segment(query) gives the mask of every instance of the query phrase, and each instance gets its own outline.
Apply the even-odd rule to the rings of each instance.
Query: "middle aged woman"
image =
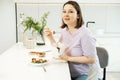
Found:
[[[88,74],[92,66],[95,66],[96,70],[100,70],[100,67],[98,59],[96,52],[96,40],[93,35],[89,29],[85,27],[84,22],[82,17],[82,13],[80,7],[78,3],[74,1],[67,1],[63,6],[62,19],[63,23],[61,27],[62,29],[61,34],[61,38],[60,36],[59,42],[60,42],[66,46],[66,48],[64,52],[64,54],[59,56],[61,60],[62,59],[68,61],[71,75],[72,80],[87,80],[89,74]],[[53,37],[52,34],[51,30],[49,28],[45,28],[45,33],[47,37],[50,41],[52,45],[58,48],[57,43]],[[98,76],[99,80],[101,79],[101,76]]]

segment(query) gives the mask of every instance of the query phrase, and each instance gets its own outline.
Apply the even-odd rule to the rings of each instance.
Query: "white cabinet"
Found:
[[[119,28],[120,24],[119,25],[120,21],[120,15],[119,17],[120,11],[120,3],[118,4],[90,4],[84,3],[86,4],[80,4],[82,10],[83,16],[85,22],[89,21],[93,21],[95,22],[94,26],[92,25],[90,26],[89,24],[89,28],[93,29],[96,32],[101,30],[106,33],[120,33],[120,26]],[[27,16],[31,16],[35,18],[39,19],[39,18],[43,12],[50,11],[50,14],[48,18],[48,26],[52,28],[53,29],[58,30],[60,25],[61,25],[61,19],[62,5],[64,4],[58,3],[53,4],[45,3],[32,4],[28,3],[30,4],[24,4],[18,3],[17,6],[17,10],[18,16],[20,12],[24,12]],[[19,22],[19,16],[18,18],[18,24]],[[52,16],[54,15],[55,17]]]
[[[98,46],[103,47],[108,51],[109,57],[109,61],[107,69],[107,71],[118,72],[120,71],[120,62],[119,64],[120,60],[120,35],[118,36],[105,36],[97,37],[97,40]]]
[[[85,22],[92,21],[96,22],[93,24],[95,25],[89,24],[89,26],[88,27],[92,29],[94,28],[96,30],[101,29],[105,29],[107,20],[107,9],[108,5],[100,4],[84,4],[84,6],[83,4],[81,8],[82,8],[83,15]]]
[[[84,4],[80,3],[81,9],[82,9],[83,17],[85,22],[89,21],[93,21],[96,23],[93,25],[89,25],[90,30],[91,29],[93,29],[94,32],[98,32],[94,34],[101,33],[101,31],[104,33],[120,33],[120,26],[119,28],[120,24],[119,25],[120,21],[120,15],[119,17],[120,11],[120,3],[118,4],[97,4],[99,3],[93,4],[86,3]],[[28,3],[23,4],[25,3],[17,3],[17,12],[18,26],[19,24],[19,16],[20,12],[24,12],[26,16],[31,16],[36,19],[39,20],[41,15],[45,12],[50,11],[50,15],[48,16],[47,23],[48,21],[47,26],[56,31],[59,32],[59,31],[61,24],[61,18],[62,8],[63,4],[59,3],[49,4],[51,3],[40,3],[36,4],[32,3],[26,4]],[[33,0],[29,0],[31,1]],[[18,33],[19,35],[19,32]]]
[[[95,22],[94,26],[93,24],[88,26],[90,27],[89,28],[94,30],[96,32],[100,30],[102,30],[106,33],[120,33],[120,26],[119,28],[120,24],[120,15],[119,17],[120,11],[120,4],[86,4],[82,5],[81,3],[82,12],[83,10],[83,15],[85,22],[89,21],[93,21]]]
[[[120,15],[119,17],[120,13],[120,4],[116,4],[116,5],[107,6],[109,7],[105,10],[107,10],[106,13],[107,11],[106,25],[106,32],[119,33],[120,33]]]
[[[80,3],[120,3],[120,0],[74,0]],[[55,2],[56,3],[62,3],[67,1],[69,0],[15,0],[15,2],[42,2],[49,3],[47,2],[51,3]]]

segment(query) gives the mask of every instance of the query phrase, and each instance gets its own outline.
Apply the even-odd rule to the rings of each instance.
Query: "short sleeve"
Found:
[[[95,57],[96,55],[96,40],[94,36],[93,37],[92,33],[88,32],[84,34],[81,39],[81,45],[83,53],[83,55],[91,57]]]

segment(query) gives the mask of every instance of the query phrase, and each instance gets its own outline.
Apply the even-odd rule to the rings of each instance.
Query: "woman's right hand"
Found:
[[[55,34],[55,32],[52,32],[49,28],[45,27],[47,28],[44,28],[44,32],[47,37],[50,41],[52,45],[56,47],[54,44],[56,44],[56,42],[54,38],[53,39],[53,34]]]
[[[53,35],[52,36],[52,31],[47,27],[45,27],[44,30],[44,32],[47,37],[47,38],[51,39]]]

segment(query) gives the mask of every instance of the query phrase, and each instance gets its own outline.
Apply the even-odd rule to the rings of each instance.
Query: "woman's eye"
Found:
[[[61,11],[64,13],[75,13],[72,11]]]
[[[73,13],[73,11],[69,11],[69,13]]]
[[[63,11],[63,13],[66,13],[66,11]]]

